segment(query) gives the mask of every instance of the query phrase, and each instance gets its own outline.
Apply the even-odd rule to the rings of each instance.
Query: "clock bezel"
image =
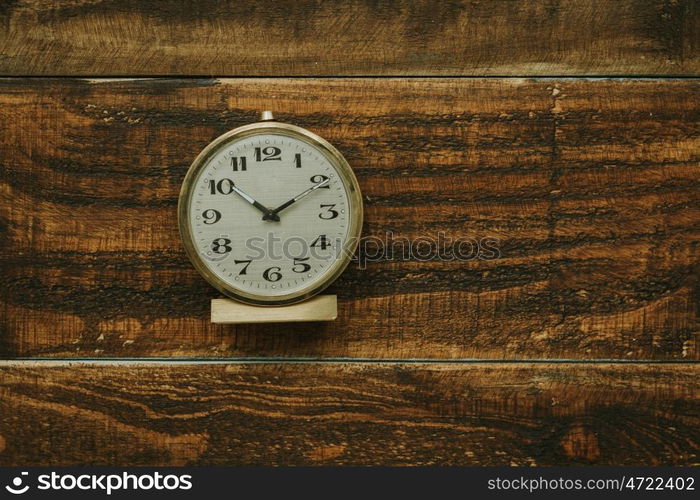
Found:
[[[238,127],[223,134],[215,139],[204,148],[191,164],[183,181],[178,200],[178,225],[181,238],[190,262],[209,284],[227,297],[249,304],[264,306],[276,306],[292,304],[306,300],[321,292],[337,279],[348,266],[357,247],[361,235],[363,215],[363,204],[359,185],[352,169],[341,153],[327,141],[318,135],[306,129],[290,124],[274,121],[262,121]],[[312,285],[284,295],[268,296],[237,289],[228,284],[209,269],[197,252],[190,224],[190,206],[196,180],[200,172],[208,163],[211,158],[230,143],[247,137],[266,133],[285,135],[305,142],[321,151],[333,165],[345,186],[348,198],[350,222],[341,258],[336,261],[322,279]]]

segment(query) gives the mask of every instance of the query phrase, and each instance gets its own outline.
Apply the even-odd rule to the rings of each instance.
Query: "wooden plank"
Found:
[[[337,317],[337,297],[333,295],[319,295],[301,303],[275,307],[255,306],[228,299],[211,299],[211,322],[222,324],[282,323],[287,322],[305,322],[334,321]]]
[[[20,465],[250,465],[410,465],[697,465],[700,449],[700,369],[699,365],[515,364],[484,363],[470,364],[216,364],[212,365],[134,364],[65,365],[47,367],[5,364],[0,370],[0,465]]]
[[[249,3],[231,0],[204,0],[194,6],[188,0],[162,0],[157,2],[97,0],[15,0],[3,2],[0,13],[0,75],[71,75],[75,76],[140,75],[268,76],[353,75],[699,75],[700,5],[694,0],[494,0],[485,2],[413,0],[371,1],[266,0]]]
[[[343,79],[144,80],[140,81],[16,80],[0,81],[0,285],[0,351],[6,356],[252,356],[414,358],[556,358],[699,359],[698,336],[700,196],[700,84],[697,80]],[[218,295],[191,267],[180,244],[175,211],[180,183],[192,158],[212,139],[231,128],[256,119],[260,110],[271,108],[280,119],[311,129],[334,143],[355,168],[365,199],[365,234],[382,247],[391,233],[396,247],[393,259],[352,265],[328,291],[339,297],[339,319],[329,324],[210,325],[209,302]],[[452,250],[458,237],[483,243],[478,256],[468,261],[403,257],[399,243],[427,237]]]

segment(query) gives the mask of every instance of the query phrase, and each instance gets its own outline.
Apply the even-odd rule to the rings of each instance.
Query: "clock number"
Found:
[[[309,260],[309,256],[305,258],[294,258],[294,266],[292,270],[297,273],[305,273],[312,269],[310,265],[305,263],[305,261]],[[301,269],[298,269],[297,266],[301,266]]]
[[[296,152],[294,162],[296,168],[301,168],[302,166],[301,158],[301,154]]]
[[[232,170],[235,171],[246,171],[247,169],[247,161],[246,157],[231,157],[231,162]]]
[[[221,214],[218,210],[212,209],[208,209],[201,213],[204,219],[205,219],[204,223],[209,225],[214,224],[221,219]]]
[[[314,247],[319,247],[323,250],[325,250],[330,244],[327,239],[327,235],[321,235],[309,246]]]
[[[313,184],[316,184],[329,180],[329,177],[324,175],[319,174],[311,177],[310,180]],[[326,184],[326,185],[321,187],[321,188],[330,189],[330,183]]]
[[[236,264],[245,264],[241,270],[238,275],[247,275],[247,269],[252,261],[253,260],[234,260],[235,265]]]
[[[232,247],[230,246],[231,240],[227,238],[217,238],[213,240],[211,247],[213,252],[218,254],[222,254],[227,253],[232,251]]]
[[[281,160],[281,149],[276,147],[271,146],[263,148],[257,147],[255,149],[255,157],[257,162],[264,161]]]
[[[335,204],[321,204],[320,206],[321,210],[325,208],[328,211],[319,213],[319,218],[326,220],[329,220],[337,218],[339,214],[338,211],[334,210]]]
[[[277,282],[282,278],[282,274],[279,271],[282,269],[279,267],[270,267],[264,271],[262,275],[265,280],[272,282]]]
[[[227,178],[225,178],[217,182],[214,180],[209,180],[210,194],[214,195],[218,193],[226,195],[233,193],[234,182]]]

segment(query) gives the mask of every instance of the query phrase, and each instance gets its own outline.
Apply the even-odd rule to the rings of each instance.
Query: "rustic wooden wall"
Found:
[[[12,125],[0,140],[3,240],[3,322],[6,354],[18,356],[135,356],[154,355],[415,358],[551,358],[698,359],[697,321],[700,214],[700,101],[697,81],[637,81],[401,79],[270,80],[149,80],[133,81],[37,80],[0,82],[0,115]],[[216,292],[193,270],[180,244],[175,213],[180,184],[193,157],[211,140],[232,127],[255,120],[257,110],[267,106],[278,110],[279,119],[310,128],[338,146],[357,172],[366,203],[365,234],[383,239],[388,231],[398,238],[492,238],[500,253],[498,258],[423,262],[414,257],[352,266],[330,290],[340,297],[339,321],[312,325],[210,325],[209,302]]]
[[[85,464],[149,465],[154,463],[173,465],[269,464],[504,465],[610,464],[623,465],[696,464],[699,429],[697,370],[691,365],[666,365],[468,364],[355,363],[172,365],[155,366],[130,363],[85,366],[63,363],[47,366],[4,364],[0,381],[0,435],[4,435],[0,464],[27,463],[46,465]]]
[[[402,75],[696,75],[699,68],[700,6],[696,0],[497,0],[480,1],[388,0],[266,0],[251,2],[232,0],[160,0],[153,2],[134,0],[7,0],[0,8],[1,44],[0,73],[18,75],[217,75],[221,76]]]
[[[0,203],[0,359],[0,465],[73,464],[697,464],[700,374],[700,89],[698,51],[700,8],[691,0],[419,2],[263,2],[247,5],[222,0],[147,2],[19,0],[0,6]],[[274,109],[278,118],[313,130],[337,145],[355,169],[365,197],[365,235],[491,238],[498,241],[498,257],[464,262],[394,260],[351,266],[330,290],[339,296],[339,319],[331,324],[210,325],[207,306],[216,293],[191,269],[178,238],[175,216],[178,189],[191,160],[213,138],[235,126],[256,120],[260,109]]]

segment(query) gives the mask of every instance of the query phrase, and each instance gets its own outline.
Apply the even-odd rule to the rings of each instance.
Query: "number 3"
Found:
[[[325,208],[328,211],[319,213],[319,218],[326,220],[330,220],[338,217],[339,213],[335,210],[334,211],[335,204],[321,204],[320,206],[321,210]]]

